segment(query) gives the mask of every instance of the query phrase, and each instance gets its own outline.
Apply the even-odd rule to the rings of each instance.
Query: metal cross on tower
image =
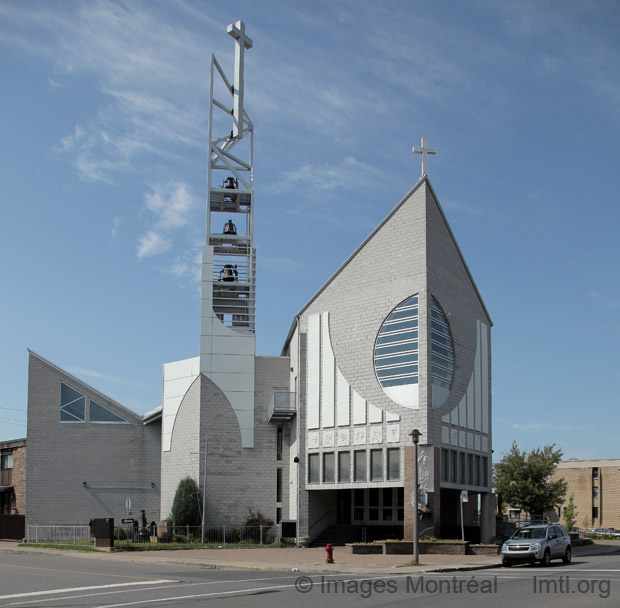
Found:
[[[427,146],[427,141],[426,137],[421,137],[421,146],[414,146],[412,150],[414,154],[415,153],[422,153],[422,176],[426,176],[428,171],[427,164],[427,154],[436,154],[436,149]]]
[[[235,40],[234,80],[233,84],[234,88],[233,94],[234,98],[233,137],[236,137],[243,133],[244,113],[243,107],[244,87],[244,50],[252,48],[253,41],[245,34],[245,25],[242,21],[238,21],[234,24],[228,25],[227,31]]]

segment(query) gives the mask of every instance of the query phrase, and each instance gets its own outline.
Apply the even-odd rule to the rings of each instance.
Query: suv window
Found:
[[[532,528],[524,527],[516,532],[513,536],[513,538],[520,539],[545,538],[545,528]]]

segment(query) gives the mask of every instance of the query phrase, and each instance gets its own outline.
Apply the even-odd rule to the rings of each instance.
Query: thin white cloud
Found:
[[[67,371],[79,377],[90,378],[101,381],[111,382],[128,386],[140,388],[144,388],[145,385],[124,379],[119,377],[101,373],[95,370],[79,367],[69,367]]]
[[[514,423],[510,425],[513,428],[522,431],[542,430],[550,427],[550,425],[546,423],[537,423],[534,422],[530,423]]]
[[[115,216],[112,220],[112,229],[111,227],[110,235],[112,239],[116,239],[117,238],[119,234],[119,230],[122,222],[121,218],[117,216]]]
[[[182,286],[191,289],[196,288],[200,289],[201,279],[201,268],[202,258],[200,249],[196,249],[175,257],[171,263],[161,269],[166,274],[172,275],[177,278]]]
[[[296,275],[306,267],[301,261],[288,257],[275,257],[259,255],[257,263],[260,268],[268,270],[271,269],[278,272],[278,274],[285,275]]]
[[[300,187],[309,188],[316,191],[326,191],[338,189],[344,189],[352,191],[359,190],[361,186],[370,182],[376,182],[377,177],[383,177],[383,172],[350,156],[336,164],[314,165],[307,163],[290,172],[286,172],[280,182],[272,184],[268,187],[271,191],[276,192],[288,191]]]
[[[23,3],[3,4],[0,13],[9,26],[0,38],[0,44],[36,56],[47,56],[56,74],[83,74],[93,78],[102,97],[96,114],[83,119],[74,132],[61,140],[57,150],[72,155],[74,164],[82,179],[114,182],[117,171],[135,171],[145,154],[169,158],[179,146],[201,146],[206,132],[205,102],[208,94],[208,59],[210,48],[208,33],[190,28],[176,19],[170,20],[166,11],[151,3],[137,2],[125,4],[101,0],[97,2],[73,4],[73,10],[61,11],[55,5]],[[57,88],[58,80],[49,77],[50,88]],[[175,7],[187,13],[183,2]]]
[[[153,185],[151,191],[145,195],[145,207],[157,217],[155,227],[160,230],[167,231],[179,228],[188,224],[191,218],[191,213],[194,209],[195,205],[195,200],[186,183],[180,182],[171,182],[165,185],[159,184]]]
[[[198,208],[196,200],[187,184],[177,181],[172,181],[166,184],[154,183],[144,197],[145,202],[144,209],[150,214],[149,221],[151,227],[146,234],[141,235],[138,239],[137,258],[141,259],[163,253],[171,249],[173,244],[169,234],[191,225],[194,215]]]
[[[484,212],[481,208],[471,205],[460,200],[452,199],[444,199],[442,202],[442,206],[447,210],[458,212],[465,213],[476,216],[480,216],[484,214]]]
[[[601,292],[597,290],[591,290],[587,293],[589,298],[593,303],[606,310],[612,310],[614,311],[620,308],[620,298],[615,298]]]
[[[156,232],[149,231],[145,234],[140,236],[138,240],[137,255],[138,259],[141,260],[145,258],[160,254],[173,248],[171,240]]]

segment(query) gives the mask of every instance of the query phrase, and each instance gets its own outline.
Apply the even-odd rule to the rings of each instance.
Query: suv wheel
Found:
[[[551,560],[550,554],[550,550],[546,548],[542,561],[541,559],[541,564],[546,567],[550,566]]]
[[[571,547],[569,547],[571,546],[567,547],[566,552],[562,559],[563,563],[568,564],[570,563],[572,558]]]
[[[511,567],[512,565],[512,563],[510,561],[506,560],[502,560],[502,566],[505,567]]]

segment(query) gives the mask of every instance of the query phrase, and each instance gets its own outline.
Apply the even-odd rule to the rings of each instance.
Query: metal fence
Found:
[[[115,526],[114,537],[117,545],[129,545],[149,543],[184,545],[190,547],[204,545],[278,545],[282,544],[280,525],[266,526],[246,526],[238,524],[222,524],[213,526],[186,526],[156,525],[144,527],[137,527],[132,525]],[[83,544],[95,544],[89,525],[26,525],[26,543],[47,543],[72,545]]]
[[[139,544],[143,543],[180,544],[188,546],[195,546],[204,544],[221,546],[242,544],[261,545],[281,545],[280,526],[247,526],[231,524],[223,524],[214,526],[150,526],[139,528],[131,525],[115,527],[115,541],[119,544]]]
[[[26,543],[43,543],[66,544],[93,544],[91,537],[89,525],[26,525]]]

